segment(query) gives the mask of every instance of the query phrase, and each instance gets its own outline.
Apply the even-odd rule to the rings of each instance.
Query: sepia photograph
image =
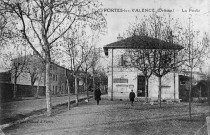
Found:
[[[205,0],[78,0],[0,0],[0,135],[210,135],[210,0]]]

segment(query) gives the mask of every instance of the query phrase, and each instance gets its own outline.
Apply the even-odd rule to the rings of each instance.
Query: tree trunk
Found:
[[[176,79],[175,81],[176,78],[175,73],[175,69],[173,75],[174,73],[174,104],[176,100]],[[174,59],[175,59],[175,58],[174,57]]]
[[[39,96],[39,81],[38,83],[36,92],[36,96],[34,97],[38,98]]]
[[[67,80],[67,84],[68,94],[68,109],[69,111],[71,107],[70,104],[70,90],[68,78],[66,76]]]
[[[33,81],[33,77],[31,77],[31,91],[33,96],[35,96],[34,93],[34,85],[35,81]]]
[[[192,86],[192,69],[191,67],[190,80],[190,84],[189,97],[189,115],[191,121],[191,116],[192,118],[191,113],[191,100]]]
[[[51,97],[50,84],[50,62],[51,61],[47,60],[46,65],[46,98],[47,110],[47,114],[49,117],[52,113]]]
[[[87,94],[87,100],[89,103],[89,99],[88,86],[88,82],[87,75],[86,73],[85,83],[85,87]]]
[[[95,73],[93,69],[93,93],[95,93],[95,88],[96,90],[95,86],[96,88],[95,83]],[[94,96],[94,98],[95,98],[95,97]]]
[[[31,93],[34,97],[34,84],[31,84]]]
[[[158,77],[159,82],[159,86],[158,97],[159,103],[161,108],[161,78],[163,77],[159,76],[161,77]]]
[[[41,78],[41,76],[39,76],[38,81],[36,93],[35,97],[38,98],[39,94],[39,85]]]
[[[148,91],[148,82],[149,78],[144,78],[146,79],[145,84],[145,100],[146,104],[148,101],[148,93],[147,95]]]
[[[200,101],[202,96],[201,91],[201,90],[202,89],[200,85],[199,94],[199,101]]]
[[[16,85],[17,81],[17,78],[15,78],[14,81],[14,88],[13,95],[13,99],[16,99],[17,97],[17,83]]]
[[[77,75],[75,75],[75,89],[76,101],[75,100],[77,107],[78,105],[78,90],[77,79]]]
[[[208,75],[207,77],[207,83],[208,95],[207,94],[208,98],[207,96],[208,103],[208,107],[209,111],[208,112],[208,116],[210,116],[210,77]]]

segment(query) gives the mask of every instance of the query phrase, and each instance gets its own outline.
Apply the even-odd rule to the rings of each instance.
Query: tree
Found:
[[[27,63],[26,54],[26,50],[20,50],[21,51],[19,52],[18,52],[19,50],[16,47],[17,50],[16,51],[19,53],[14,57],[17,57],[13,59],[13,58],[10,57],[12,56],[7,56],[7,58],[11,58],[12,63],[11,66],[11,73],[13,80],[14,86],[13,90],[14,88],[13,93],[13,98],[16,99],[17,97],[17,81],[18,77],[20,77],[22,73],[24,73],[25,68],[26,70]]]
[[[146,81],[145,84],[145,102],[148,102],[148,96],[147,94],[148,90],[148,86],[149,78],[150,78],[152,74],[152,70],[151,63],[152,59],[151,55],[152,51],[149,49],[130,49],[127,51],[126,52],[128,55],[129,62],[126,65],[126,66],[131,67],[133,67],[137,69],[142,72],[144,76]],[[144,38],[148,35],[148,31],[146,31],[146,22],[144,21],[142,22],[138,22],[134,24],[131,26],[130,27],[128,31],[128,35],[135,38],[138,36],[138,38],[141,38],[141,40],[145,40]]]
[[[29,50],[29,49],[26,42],[23,40],[22,39],[20,33],[15,31],[14,23],[9,24],[12,20],[6,13],[1,10],[0,11],[0,26],[1,24],[0,33],[0,50],[1,64],[0,66],[5,69],[6,69],[11,72],[12,77],[11,77],[14,84],[13,93],[13,97],[14,99],[17,98],[17,79],[23,74],[27,64],[27,58],[26,60],[27,51],[25,50]]]
[[[86,35],[84,27],[84,24],[75,24],[77,25],[73,28],[75,29],[71,29],[71,32],[67,32],[64,36],[63,34],[63,39],[61,51],[64,52],[64,57],[67,56],[67,63],[75,79],[75,86],[76,103],[78,106],[78,84],[77,82],[78,78],[82,71],[82,68],[88,60],[91,55],[92,47],[89,48],[88,45],[88,38]],[[87,67],[85,68],[88,68],[84,70],[86,70],[89,68]]]
[[[128,55],[130,60],[129,64],[127,64],[127,66],[136,68],[137,69],[142,72],[144,76],[146,81],[145,82],[145,102],[148,102],[148,97],[147,99],[148,95],[147,94],[148,90],[148,86],[149,78],[150,78],[152,74],[152,70],[150,62],[151,58],[151,50],[147,49],[138,49],[134,50],[135,49],[128,51]]]
[[[13,21],[14,21],[14,20],[10,18],[10,17],[4,10],[0,9],[0,51],[4,51],[3,48],[4,50],[6,46],[6,48],[11,45],[7,43],[11,43],[10,39],[11,40],[16,40],[16,38],[20,36],[20,34],[14,31],[14,23],[10,23]],[[0,53],[0,57],[4,57],[1,55],[4,53]]]
[[[28,0],[26,1],[22,0],[18,1],[2,0],[0,4],[1,6],[0,8],[4,10],[17,18],[16,22],[18,22],[19,28],[21,32],[23,37],[28,43],[35,53],[42,58],[41,54],[35,46],[39,46],[44,53],[45,54],[44,58],[43,58],[46,64],[46,94],[47,112],[48,116],[51,115],[52,109],[51,105],[50,82],[50,72],[51,54],[51,50],[66,32],[70,29],[72,29],[73,24],[79,22],[87,22],[92,28],[96,28],[104,26],[104,18],[99,8],[100,4],[96,1],[86,0],[71,0],[73,1],[65,0],[40,0],[34,1]],[[32,41],[35,37],[36,41]]]
[[[83,54],[85,58],[85,55],[88,55],[88,57],[86,57],[86,59],[82,65],[82,69],[85,73],[85,89],[87,93],[87,101],[89,101],[89,97],[88,88],[89,88],[88,83],[88,77],[89,73],[88,72],[91,68],[92,64],[91,64],[94,53],[93,50],[94,52],[93,48],[94,49],[92,45],[91,47],[85,46],[84,49],[84,53]]]
[[[36,92],[35,97],[38,98],[39,88],[39,84],[42,77],[44,73],[45,69],[45,64],[41,58],[40,58],[36,55],[28,55],[26,59],[27,59],[27,62],[26,67],[24,72],[29,73],[31,82],[31,88],[33,91],[34,84],[37,80],[38,84]]]
[[[153,38],[154,39],[152,44],[157,49],[149,49],[133,50],[129,51],[131,60],[131,65],[141,71],[144,75],[147,80],[151,75],[151,73],[157,77],[158,77],[159,83],[158,98],[161,108],[161,95],[162,77],[169,73],[170,72],[175,68],[180,66],[182,62],[180,61],[175,61],[178,51],[181,48],[175,48],[179,46],[177,46],[178,40],[174,40],[173,47],[174,45],[174,47],[166,49],[162,46],[166,45],[170,45],[171,43],[170,41],[171,31],[178,33],[180,29],[179,23],[169,16],[168,18],[158,14],[159,13],[153,13],[153,14],[138,21],[138,17],[137,19],[137,23],[134,23],[130,29],[129,30],[129,35],[132,35],[132,39],[131,39],[134,45],[138,45],[138,41],[142,41],[144,44],[149,45],[151,44],[151,38]]]
[[[153,59],[152,64],[152,71],[154,75],[158,77],[159,83],[159,89],[158,94],[160,106],[161,108],[161,89],[162,84],[161,80],[163,76],[164,76],[178,67],[181,66],[182,62],[183,61],[178,61],[174,60],[178,57],[176,57],[179,50],[180,49],[176,48],[176,44],[175,43],[174,48],[164,49],[161,48],[161,43],[156,43],[157,46],[159,46],[159,49],[157,49],[153,50],[152,55]],[[179,33],[180,29],[181,30],[179,25],[177,22],[173,22],[173,18],[170,17],[166,19],[165,17],[162,17],[154,14],[154,15],[150,17],[150,22],[152,29],[151,28],[152,36],[155,38],[157,38],[164,41],[169,44],[171,44],[171,43],[170,39],[172,34],[170,33],[174,32]],[[173,42],[176,43],[176,40]],[[177,43],[179,44],[178,40]]]
[[[96,81],[95,80],[96,85],[100,87],[101,90],[106,90],[106,87],[105,87],[108,83],[108,78],[103,68],[101,67],[97,69],[96,68],[96,72],[95,70],[96,74],[95,78],[97,79],[95,79]]]
[[[4,14],[5,13],[0,12],[0,42],[1,44],[4,36],[5,29],[7,22],[7,20]]]
[[[96,85],[96,79],[97,71],[97,67],[100,67],[100,63],[99,63],[101,58],[100,49],[101,48],[96,48],[96,47],[95,43],[93,43],[95,41],[93,40],[92,39],[92,44],[93,44],[94,44],[93,47],[94,45],[92,57],[90,64],[92,69],[93,80],[93,84],[92,82],[93,86],[93,91],[94,93],[97,86]]]
[[[2,48],[6,41],[8,39],[12,38],[13,35],[14,37],[14,32],[13,34],[11,29],[13,27],[11,26],[12,25],[8,26],[10,20],[8,19],[8,15],[4,12],[6,11],[0,10],[0,47]]]
[[[180,55],[184,62],[182,68],[186,70],[190,71],[190,77],[189,75],[190,80],[189,89],[189,114],[191,120],[191,105],[192,91],[193,73],[195,69],[200,67],[201,64],[203,64],[204,59],[209,53],[209,44],[210,40],[208,34],[206,33],[201,33],[197,30],[194,30],[193,27],[193,23],[191,20],[191,18],[189,18],[189,22],[187,27],[186,27],[181,34],[181,39],[183,46],[184,44],[185,49],[183,49],[180,53]],[[204,35],[201,35],[202,34]]]

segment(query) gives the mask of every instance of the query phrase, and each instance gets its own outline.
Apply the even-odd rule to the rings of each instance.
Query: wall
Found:
[[[113,90],[113,98],[116,99],[116,98],[119,99],[127,99],[129,98],[129,94],[132,88],[136,94],[137,90],[137,77],[136,79],[137,74],[136,72],[122,71],[116,71],[117,69],[116,67],[114,70],[113,79],[114,77]],[[111,95],[112,83],[111,84],[112,79],[111,72],[109,72],[108,77],[108,96],[110,99]],[[120,81],[121,79],[121,83]],[[135,87],[132,87],[133,86]]]
[[[37,90],[37,86],[34,86],[33,88],[29,85],[17,85],[17,96],[20,97],[34,97],[36,94]],[[38,92],[39,96],[45,96],[45,92],[46,94],[45,90],[45,86],[40,86],[39,89],[39,94]]]
[[[132,71],[127,70],[129,69],[122,69],[114,68],[113,79],[114,77],[113,90],[113,98],[116,99],[128,99],[129,97],[129,93],[131,90],[132,88],[135,93],[137,96],[137,76],[140,75],[144,75],[140,72],[138,72],[134,70]],[[162,99],[174,99],[174,84],[173,73],[169,73],[163,77],[162,78]],[[155,76],[151,76],[151,77],[149,80],[148,93],[148,97],[151,98],[156,99],[158,98],[159,82],[157,77]],[[178,99],[179,99],[179,82],[178,75],[176,72],[175,77],[175,98]],[[111,97],[111,91],[112,87],[111,83],[112,79],[111,69],[110,68],[108,75],[108,94],[109,100]],[[128,82],[126,83],[116,83],[116,77],[117,79],[121,78],[124,79],[128,79]],[[130,87],[133,85],[135,87]]]
[[[0,104],[2,102],[11,101],[11,100],[13,97],[13,84],[9,83],[0,83]]]
[[[170,73],[169,73],[162,77],[162,90],[161,88],[162,92],[161,92],[162,94],[162,99],[174,99],[174,73],[172,72]],[[149,97],[158,99],[159,82],[157,77],[153,75],[149,80],[149,89],[148,93]],[[178,99],[179,99],[179,82],[178,73],[176,73],[175,76],[175,98]]]
[[[12,101],[14,88],[14,84],[10,83],[0,83],[0,98],[1,102],[7,102]],[[36,93],[37,88],[35,85],[32,89],[30,85],[21,85],[17,84],[17,96],[20,97],[34,97]],[[39,96],[45,96],[45,88],[44,86],[40,86],[39,89]]]
[[[125,51],[121,50],[113,50],[114,57],[113,58],[113,68],[114,72],[113,74],[113,78],[124,78],[128,79],[128,82],[126,83],[113,83],[113,98],[116,99],[128,99],[129,97],[129,92],[131,91],[131,87],[129,86],[133,85],[134,86],[133,89],[137,96],[137,76],[139,75],[143,75],[143,74],[135,69],[128,68],[124,68],[121,66],[119,66],[120,56]],[[172,71],[171,73],[169,73],[163,77],[162,78],[162,99],[174,99],[174,75]],[[151,76],[151,78],[149,79],[148,97],[155,99],[159,98],[158,97],[158,91],[159,85],[158,78],[155,76]],[[111,98],[112,80],[112,70],[111,66],[112,60],[112,52],[113,51],[109,50],[109,54],[108,58],[109,62],[108,71],[108,95],[109,99]],[[175,76],[175,98],[178,99],[179,99],[179,82],[178,73],[176,73]]]

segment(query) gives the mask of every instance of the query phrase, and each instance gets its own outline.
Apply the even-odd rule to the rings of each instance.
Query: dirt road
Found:
[[[26,122],[9,128],[4,130],[5,134],[18,135],[81,135],[159,135],[157,134],[164,135],[172,134],[170,135],[184,134],[188,135],[191,134],[193,135],[198,132],[198,134],[205,134],[206,129],[205,125],[204,120],[201,114],[206,111],[208,107],[204,105],[193,105],[192,111],[193,117],[193,121],[189,121],[188,110],[188,104],[170,104],[172,105],[163,104],[163,107],[161,108],[157,105],[143,104],[139,102],[135,102],[133,107],[129,102],[125,101],[115,101],[101,100],[100,105],[96,105],[96,103],[92,98],[89,103],[83,102],[77,107],[72,108],[70,111],[64,110],[59,112],[55,115],[51,117],[47,117],[45,116],[30,120]]]

